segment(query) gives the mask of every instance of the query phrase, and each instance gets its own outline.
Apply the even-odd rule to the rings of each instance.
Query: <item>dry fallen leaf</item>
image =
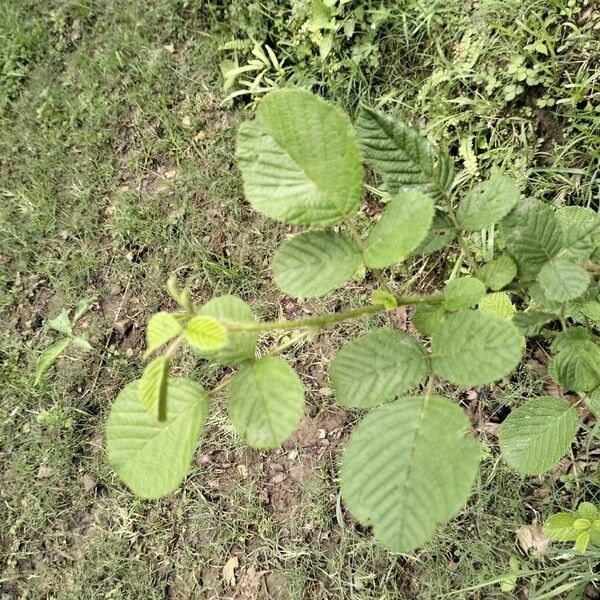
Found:
[[[236,585],[235,572],[239,565],[239,561],[236,555],[229,558],[222,571],[224,581],[228,586],[233,587]]]
[[[523,525],[516,530],[516,536],[518,544],[522,551],[526,554],[531,554],[537,557],[542,556],[546,551],[551,541],[550,538],[545,535],[538,524],[532,524],[530,525]]]

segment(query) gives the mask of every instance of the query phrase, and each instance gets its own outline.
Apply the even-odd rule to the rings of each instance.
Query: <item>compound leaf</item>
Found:
[[[294,297],[309,297],[322,296],[352,277],[362,264],[361,252],[355,243],[344,235],[325,231],[315,231],[301,234],[285,242],[274,254],[272,266],[276,285],[281,291]]]
[[[545,264],[559,252],[562,246],[562,231],[555,215],[551,207],[539,201],[529,200],[518,204],[502,223],[508,251],[516,261],[522,276],[535,276]]]
[[[409,553],[429,540],[438,525],[453,517],[466,501],[477,471],[480,451],[477,441],[465,433],[469,426],[468,419],[462,410],[448,399],[437,396],[428,397],[401,397],[394,402],[377,408],[367,415],[352,433],[343,456],[340,473],[341,494],[352,515],[364,525],[372,525],[375,538],[391,551]]]
[[[217,364],[236,365],[253,359],[255,355],[258,333],[254,332],[228,331],[227,336],[227,343],[219,349],[210,351],[202,351],[201,355],[212,362]],[[233,295],[225,295],[212,299],[200,308],[198,314],[219,320],[229,320],[239,322],[254,322],[255,318],[251,308],[245,301]]]
[[[458,208],[457,219],[460,225],[465,229],[475,231],[490,227],[505,217],[516,205],[520,197],[520,193],[513,179],[505,175],[498,174],[492,176],[487,180],[476,184],[463,198]]]
[[[365,409],[384,403],[416,386],[422,381],[428,370],[426,355],[418,341],[405,333],[387,328],[382,328],[370,332],[344,345],[332,361],[330,375],[333,389],[339,403],[346,408],[354,408]]]
[[[209,402],[207,393],[199,384],[186,379],[169,378],[167,385],[168,414],[165,421],[159,421],[144,408],[139,398],[139,381],[132,382],[121,391],[111,409],[106,428],[108,461],[118,476],[135,494],[143,498],[154,499],[165,496],[177,489],[187,472],[207,415]]]
[[[473,277],[465,277],[453,279],[448,282],[444,290],[444,308],[449,311],[454,311],[471,307],[478,303],[485,293],[485,285],[479,280]]]
[[[516,368],[521,359],[521,336],[518,329],[511,322],[494,315],[477,311],[464,310],[449,315],[433,334],[431,340],[433,368],[436,373],[453,383],[464,386],[486,385],[504,377]]]
[[[568,513],[558,513],[550,516],[544,525],[543,530],[545,534],[552,539],[558,541],[575,541],[580,533],[580,530],[574,528],[574,524],[578,517],[575,515]]]
[[[486,286],[493,291],[499,291],[514,280],[517,275],[517,266],[513,260],[507,255],[503,255],[482,266],[477,272],[477,278],[481,280]]]
[[[392,194],[411,187],[441,198],[450,188],[454,177],[454,168],[450,156],[433,148],[419,132],[399,122],[380,111],[363,106],[359,115],[356,126],[361,149],[366,163],[382,176],[388,191]]]
[[[201,352],[209,352],[218,350],[224,347],[228,341],[228,333],[226,327],[218,320],[210,316],[198,315],[189,320],[185,327],[184,334],[186,341],[194,348]]]
[[[35,384],[37,384],[41,379],[43,375],[56,361],[62,352],[70,345],[72,338],[66,337],[58,340],[45,349],[40,355],[37,363],[35,377]]]
[[[182,329],[181,325],[172,314],[165,312],[160,312],[153,315],[149,321],[146,330],[146,336],[147,348],[145,354],[147,356],[181,333]]]
[[[166,417],[166,401],[169,360],[167,356],[161,356],[150,362],[145,368],[138,387],[139,399],[141,403],[148,412],[154,416],[158,416],[159,420],[164,421]]]
[[[507,463],[513,468],[526,475],[536,475],[546,472],[567,453],[579,426],[578,413],[571,403],[561,398],[550,396],[544,396],[530,401],[511,412],[499,429],[499,442],[502,453]]]
[[[230,418],[237,432],[246,443],[257,448],[274,448],[279,446],[289,437],[299,424],[304,411],[304,387],[295,371],[280,357],[266,356],[241,369],[231,381],[228,399],[228,409]]]
[[[366,247],[364,258],[366,266],[372,268],[385,268],[403,260],[423,241],[432,222],[434,211],[434,204],[431,198],[420,192],[414,191],[393,198],[386,207],[380,219],[371,230],[366,241]]]
[[[246,197],[257,211],[282,222],[323,227],[337,223],[347,216],[357,212],[361,201],[363,172],[358,145],[351,122],[341,110],[310,92],[290,89],[273,91],[266,95],[259,104],[254,121],[243,123],[239,131],[237,150],[237,160],[242,173]]]
[[[552,300],[563,302],[580,297],[585,292],[589,285],[591,280],[588,272],[580,266],[568,261],[560,259],[554,259],[543,266],[540,271],[538,276],[539,282],[545,296]]]

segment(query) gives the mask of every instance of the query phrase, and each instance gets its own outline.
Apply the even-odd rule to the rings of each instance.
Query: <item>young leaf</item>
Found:
[[[413,256],[426,255],[438,251],[452,243],[456,237],[457,233],[456,229],[450,218],[444,212],[436,211],[433,218],[432,223],[424,239],[415,250],[411,253]]]
[[[467,308],[476,305],[485,293],[486,290],[484,284],[479,280],[473,277],[465,277],[453,279],[448,282],[444,290],[444,308],[449,311],[455,311]]]
[[[187,324],[184,331],[184,335],[187,342],[193,347],[201,352],[208,352],[220,350],[228,343],[228,333],[226,328],[221,322],[214,318],[208,316],[200,315],[192,318]]]
[[[255,356],[258,333],[238,331],[236,332],[228,332],[228,339],[226,345],[217,350],[200,352],[202,356],[214,363],[230,365],[237,365],[253,359]],[[199,309],[198,315],[211,317],[218,320],[228,320],[240,322],[254,322],[255,318],[251,308],[244,300],[232,295],[225,295],[212,299]]]
[[[358,146],[350,120],[340,109],[309,92],[289,89],[273,91],[266,95],[259,104],[254,121],[243,123],[239,131],[237,150],[237,160],[242,173],[246,197],[256,210],[274,219],[288,223],[325,227],[332,225],[357,212],[361,203],[363,173]]]
[[[71,324],[69,317],[69,311],[66,309],[62,309],[61,313],[53,319],[48,320],[47,324],[50,328],[55,330],[61,333],[69,335],[73,335]]]
[[[395,296],[388,291],[379,289],[374,289],[371,294],[371,303],[374,305],[378,305],[382,306],[388,310],[392,310],[398,306],[398,302]]]
[[[554,213],[550,206],[539,201],[528,200],[518,204],[502,223],[507,249],[516,261],[522,276],[535,276],[543,266],[547,262],[556,256],[562,246],[562,231]]]
[[[544,525],[543,530],[545,534],[552,539],[558,541],[574,541],[580,533],[580,531],[574,528],[574,524],[577,519],[575,515],[568,513],[558,513],[550,516]]]
[[[537,311],[522,312],[517,312],[513,318],[513,322],[520,330],[524,336],[534,336],[539,334],[545,325],[556,319],[555,315],[541,311]]]
[[[404,189],[415,189],[441,197],[449,190],[454,178],[454,167],[449,156],[433,148],[426,139],[415,130],[397,121],[380,111],[363,106],[359,115],[356,126],[361,149],[366,163],[382,176],[388,191],[394,195]]]
[[[161,356],[150,362],[145,368],[142,376],[139,382],[138,392],[140,402],[149,413],[157,417],[161,421],[166,420],[166,405],[167,385],[169,365],[169,358],[165,356]]]
[[[146,344],[147,348],[144,354],[145,358],[161,347],[166,343],[181,333],[182,329],[181,325],[172,314],[165,312],[160,312],[153,315],[148,322],[146,330]]]
[[[504,377],[514,370],[521,359],[521,336],[518,329],[513,324],[494,315],[475,311],[464,310],[448,316],[432,336],[431,341],[433,368],[436,373],[451,382],[463,386],[475,386],[486,385]]]
[[[278,447],[289,437],[298,426],[304,411],[304,387],[295,371],[280,357],[266,356],[241,369],[231,381],[228,399],[228,410],[230,418],[239,436],[249,445],[261,449]]]
[[[344,345],[332,361],[330,375],[333,389],[339,403],[346,408],[366,409],[384,403],[418,385],[426,374],[428,369],[426,355],[421,345],[413,338],[405,333],[387,328],[382,328],[370,332]]]
[[[550,376],[567,390],[578,392],[585,392],[590,391],[600,386],[600,349],[591,341],[581,341],[561,350],[551,357],[548,368]]]
[[[276,285],[281,291],[294,297],[310,297],[321,296],[329,292],[353,276],[363,262],[361,252],[354,242],[344,235],[325,231],[316,231],[301,234],[285,242],[274,254],[272,266]]]
[[[207,416],[209,401],[205,390],[196,383],[185,379],[169,379],[167,386],[168,415],[165,421],[161,422],[147,412],[138,397],[139,381],[132,382],[121,391],[111,409],[106,429],[108,461],[113,469],[125,484],[137,495],[143,498],[154,499],[168,495],[178,487],[189,470],[189,465]]]
[[[89,351],[93,350],[93,347],[87,339],[86,337],[80,336],[74,336],[72,339],[73,344],[84,350]]]
[[[567,453],[579,427],[579,421],[577,411],[571,403],[558,397],[544,396],[530,401],[511,412],[499,429],[499,443],[504,458],[511,467],[526,475],[542,474],[550,469]]]
[[[66,337],[56,341],[42,352],[37,363],[34,385],[38,383],[43,375],[55,362],[61,353],[70,345],[72,338]]]
[[[589,530],[587,530],[579,533],[579,534],[575,541],[575,548],[578,552],[583,553],[585,552],[589,544],[590,540],[590,534]]]
[[[596,300],[589,300],[583,302],[580,306],[581,313],[587,318],[594,323],[600,323],[600,303]]]
[[[477,231],[491,226],[503,219],[516,205],[520,197],[520,193],[513,179],[505,175],[498,174],[491,176],[488,180],[478,183],[465,195],[458,208],[457,219],[460,225],[465,229],[472,231]]]
[[[487,294],[480,300],[478,307],[480,311],[492,313],[506,320],[511,320],[515,314],[516,310],[508,294],[504,292],[497,292],[493,293]]]
[[[412,317],[412,323],[419,333],[425,336],[431,336],[439,327],[443,321],[446,315],[446,312],[443,305],[437,304],[421,304],[416,307]]]
[[[76,307],[72,322],[75,323],[89,310],[95,298],[91,297],[80,300]]]
[[[597,507],[593,504],[589,502],[583,502],[579,504],[577,511],[579,515],[590,522],[590,525],[596,521],[600,517],[599,512]]]
[[[364,256],[366,266],[372,268],[385,268],[403,260],[423,241],[432,221],[434,210],[433,200],[429,197],[420,192],[409,192],[391,199],[380,219],[371,230],[366,241],[367,247]]]
[[[589,258],[592,254],[600,245],[600,221],[596,212],[590,208],[579,206],[568,206],[559,208],[556,212],[556,216],[560,224],[562,230],[565,250],[568,256],[575,260],[583,260]]]
[[[505,254],[480,267],[476,274],[478,279],[480,279],[487,287],[493,291],[499,291],[513,281],[517,275],[517,266],[511,258]]]
[[[538,278],[544,294],[550,299],[562,302],[580,297],[585,292],[589,285],[591,280],[589,273],[580,266],[566,260],[554,259],[543,266],[540,271]]]
[[[468,420],[463,411],[450,400],[437,396],[428,397],[402,397],[394,402],[377,408],[367,415],[352,433],[343,456],[340,473],[340,484],[343,499],[354,517],[364,525],[372,525],[375,538],[391,551],[409,553],[425,543],[432,537],[436,527],[456,514],[466,501],[477,471],[480,451],[477,441],[465,433],[469,426]]]

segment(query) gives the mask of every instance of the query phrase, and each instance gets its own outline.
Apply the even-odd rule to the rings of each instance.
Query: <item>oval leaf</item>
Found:
[[[41,353],[36,366],[35,381],[35,385],[39,382],[44,374],[56,361],[62,352],[65,351],[72,341],[71,337],[66,337],[56,341],[47,348]]]
[[[486,385],[504,377],[514,370],[521,360],[521,336],[518,329],[510,322],[488,313],[466,310],[449,315],[434,333],[431,339],[433,368],[436,373],[453,383],[464,386]]]
[[[203,388],[194,382],[184,379],[169,379],[167,386],[168,415],[165,421],[161,422],[147,412],[138,397],[139,381],[132,382],[121,391],[111,409],[106,428],[108,461],[121,480],[137,495],[143,498],[154,499],[168,495],[176,489],[186,475],[208,412],[208,396]]]
[[[556,259],[545,264],[540,271],[539,276],[539,282],[545,295],[550,299],[562,302],[580,297],[587,289],[591,280],[589,273],[581,267],[569,261]]]
[[[184,331],[184,335],[187,342],[193,347],[201,352],[207,352],[219,350],[227,344],[228,340],[228,333],[226,327],[220,322],[214,318],[208,316],[198,315],[189,320]]]
[[[331,366],[331,383],[338,401],[343,407],[365,409],[387,402],[396,396],[416,386],[422,381],[428,370],[426,355],[421,345],[413,338],[405,333],[386,328],[382,328],[368,333],[343,346],[333,360]]]
[[[425,237],[421,243],[412,253],[413,256],[425,255],[436,252],[452,243],[456,236],[457,232],[455,227],[450,218],[444,213],[436,211],[433,218],[432,223]]]
[[[237,365],[254,358],[255,356],[258,333],[254,332],[227,332],[227,344],[217,350],[200,352],[202,356],[214,363],[230,365]],[[244,300],[232,295],[225,295],[212,299],[200,308],[198,315],[211,317],[218,320],[228,320],[240,322],[254,322],[255,318],[251,308]]]
[[[149,321],[146,330],[146,334],[147,348],[145,354],[147,356],[181,333],[182,329],[181,325],[172,314],[165,312],[160,312],[153,315]]]
[[[569,401],[557,397],[545,396],[530,401],[511,412],[499,429],[499,443],[504,458],[511,467],[526,475],[534,475],[544,473],[553,467],[568,451],[579,426],[577,410]]]
[[[280,357],[266,356],[240,370],[232,379],[228,399],[228,409],[230,418],[237,432],[246,443],[257,448],[274,448],[279,446],[291,435],[298,425],[304,412],[304,387],[295,371]]]
[[[550,376],[567,390],[579,392],[591,391],[600,386],[600,348],[591,341],[582,340],[577,343],[573,343],[561,350],[551,357],[548,368]]]
[[[259,104],[254,121],[245,123],[240,127],[237,150],[238,163],[242,173],[246,197],[256,210],[270,217],[283,222],[324,227],[335,224],[347,216],[357,212],[361,203],[363,173],[357,141],[350,120],[341,110],[313,94],[302,90],[277,90],[266,95]]]
[[[516,205],[520,197],[520,193],[513,179],[505,175],[498,174],[491,177],[487,180],[477,184],[465,195],[458,208],[457,217],[459,223],[464,229],[475,231],[490,227],[505,217]]]
[[[600,246],[600,221],[596,212],[590,208],[579,206],[567,206],[559,208],[556,212],[556,216],[562,229],[565,249],[568,256],[576,260],[586,259],[590,257],[595,250]]]
[[[575,541],[581,532],[575,528],[574,524],[577,519],[575,515],[567,513],[558,513],[550,516],[544,525],[543,529],[544,533],[553,540],[562,541]]]
[[[473,277],[466,276],[449,281],[444,290],[444,308],[449,311],[454,311],[466,308],[476,305],[486,292],[485,285],[479,280]]]
[[[513,281],[517,275],[517,265],[509,256],[503,255],[482,266],[478,271],[476,275],[487,287],[493,291],[498,291]]]
[[[139,382],[138,391],[140,402],[149,413],[157,417],[163,422],[166,418],[166,402],[167,384],[169,365],[169,359],[164,355],[153,360],[147,365]]]
[[[432,305],[426,304],[421,304],[416,307],[412,317],[412,323],[418,332],[426,336],[431,336],[436,329],[440,326],[446,316],[446,312],[443,306],[436,304]]]
[[[380,219],[371,230],[366,241],[366,248],[364,256],[366,266],[372,268],[384,268],[399,262],[408,256],[415,250],[424,239],[432,222],[434,211],[434,204],[431,198],[419,192],[410,192],[391,199]]]
[[[466,501],[478,468],[479,448],[477,441],[465,433],[469,426],[468,418],[458,406],[443,397],[433,396],[428,399],[419,396],[401,398],[395,402],[377,408],[367,415],[352,433],[344,453],[340,473],[341,494],[352,515],[363,524],[372,526],[375,538],[391,551],[409,553],[425,543],[433,536],[436,527],[456,514]]]
[[[281,291],[294,297],[312,297],[324,295],[352,277],[362,264],[362,255],[355,243],[343,235],[325,231],[303,233],[285,242],[275,253],[272,266],[276,284]]]

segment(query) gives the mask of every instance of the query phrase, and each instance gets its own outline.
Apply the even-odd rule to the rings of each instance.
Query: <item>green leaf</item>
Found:
[[[280,357],[266,356],[243,368],[235,375],[231,382],[228,400],[228,409],[230,418],[239,436],[248,444],[256,448],[274,448],[279,446],[296,430],[304,411],[304,387],[295,371]]]
[[[480,312],[466,310],[449,315],[433,334],[431,340],[433,368],[436,373],[454,384],[465,386],[473,386],[486,385],[504,377],[513,371],[521,360],[521,336],[518,329],[513,324],[494,315]]]
[[[581,267],[568,261],[559,259],[554,259],[543,266],[539,273],[539,282],[545,295],[552,300],[563,302],[580,297],[587,289],[591,281],[589,273]]]
[[[218,350],[224,347],[228,341],[228,333],[226,327],[218,320],[210,316],[198,315],[189,320],[184,331],[184,335],[187,342],[193,347],[201,352],[209,352]]]
[[[585,402],[591,412],[593,413],[597,420],[600,420],[600,388],[596,388],[590,392],[585,398]]]
[[[521,331],[524,336],[530,337],[539,334],[545,325],[556,319],[555,315],[541,311],[534,311],[522,312],[517,312],[513,318],[513,322]]]
[[[439,327],[443,321],[446,315],[446,312],[443,305],[437,304],[421,304],[416,307],[412,317],[412,323],[419,333],[425,336],[431,336]]]
[[[589,530],[585,531],[582,531],[578,536],[575,541],[575,548],[578,552],[583,553],[585,552],[589,544],[590,540],[590,534]]]
[[[444,308],[449,311],[456,311],[476,305],[483,296],[486,290],[484,284],[479,280],[473,277],[465,277],[453,279],[448,282],[444,290]]]
[[[567,390],[578,392],[585,392],[593,390],[600,385],[600,349],[591,341],[582,341],[560,351],[550,359],[548,369],[551,377]]]
[[[564,246],[567,255],[574,260],[583,260],[589,258],[592,254],[600,245],[600,221],[596,212],[590,208],[579,206],[569,206],[560,208],[555,212],[563,233]]]
[[[85,337],[81,336],[74,336],[72,339],[73,344],[84,350],[89,351],[93,350],[93,346],[90,343]]]
[[[239,131],[237,150],[237,160],[242,173],[246,197],[257,211],[282,222],[323,227],[332,225],[357,212],[361,204],[363,171],[358,146],[350,120],[341,110],[308,91],[287,89],[269,92],[258,105],[255,121],[243,123]]]
[[[575,515],[568,513],[558,513],[550,516],[544,525],[543,530],[545,534],[552,539],[558,541],[574,541],[578,536],[580,532],[574,528],[574,524],[577,519]]]
[[[371,303],[374,305],[378,305],[382,306],[387,310],[392,310],[398,306],[398,302],[395,296],[391,293],[385,290],[376,289],[371,292]]]
[[[366,266],[372,268],[384,268],[404,260],[423,241],[432,222],[434,210],[433,199],[419,192],[408,192],[401,196],[393,197],[386,207],[380,219],[371,230],[366,241],[366,247],[364,258]]]
[[[450,188],[454,178],[454,169],[452,161],[448,155],[432,147],[427,140],[415,130],[397,121],[380,111],[363,106],[359,115],[356,126],[361,149],[366,163],[382,176],[388,192],[394,195],[405,189],[417,189],[441,198]]]
[[[165,421],[167,409],[166,404],[168,375],[169,367],[169,358],[165,356],[161,356],[150,362],[145,368],[142,376],[139,382],[138,392],[140,402],[149,413],[157,417],[161,421]]]
[[[218,364],[237,365],[255,358],[256,346],[259,334],[255,332],[237,332],[229,331],[227,343],[221,348],[214,351],[202,351],[201,355],[212,362]],[[251,308],[244,300],[232,295],[225,295],[212,299],[199,309],[199,315],[211,317],[220,320],[229,320],[239,322],[254,322],[255,318]]]
[[[591,336],[589,331],[583,327],[570,327],[557,333],[551,343],[551,350],[556,353],[565,350],[570,350],[574,349],[582,342],[591,340]]]
[[[298,235],[287,241],[275,252],[272,265],[276,285],[281,291],[294,297],[314,297],[326,294],[352,277],[362,264],[361,252],[354,242],[344,235],[325,231],[315,231]]]
[[[148,322],[146,330],[146,342],[147,348],[144,354],[145,358],[182,332],[182,328],[180,324],[172,314],[165,312],[160,312],[153,315]]]
[[[542,474],[552,468],[560,459],[568,453],[570,446],[579,427],[578,412],[569,401],[557,397],[545,396],[530,401],[511,412],[499,429],[499,443],[504,458],[511,467],[526,475]]]
[[[517,266],[513,260],[507,255],[503,255],[481,267],[476,274],[479,279],[490,289],[494,291],[499,291],[513,281],[517,275]]]
[[[343,346],[332,361],[330,375],[333,389],[339,403],[346,408],[366,409],[386,402],[416,386],[421,382],[428,370],[426,355],[420,343],[406,333],[386,328],[381,328],[368,333]]]
[[[505,175],[498,174],[492,176],[487,180],[476,184],[463,198],[458,208],[457,219],[462,228],[472,231],[477,231],[491,226],[503,219],[516,205],[520,197],[520,193],[513,179]]]
[[[550,206],[539,201],[528,200],[518,204],[514,210],[506,217],[502,224],[508,251],[516,261],[522,275],[527,277],[537,275],[541,268],[558,253],[562,246],[562,231],[554,213]]]
[[[66,337],[58,340],[47,348],[41,353],[37,363],[35,377],[35,384],[38,384],[44,374],[55,362],[61,353],[70,345],[72,338]]]
[[[190,380],[169,378],[167,385],[168,414],[165,421],[160,422],[145,409],[138,396],[139,381],[132,382],[121,391],[111,409],[106,428],[108,461],[115,472],[134,493],[142,498],[155,499],[168,495],[178,487],[189,470],[190,462],[206,419],[209,405],[208,395],[202,387]]]
[[[72,322],[76,323],[90,308],[95,299],[94,297],[84,299],[80,300],[76,307]]]
[[[73,335],[71,324],[69,317],[69,311],[66,309],[62,309],[61,313],[53,319],[48,320],[47,324],[50,328],[67,335]]]
[[[395,402],[377,408],[367,415],[351,434],[343,456],[340,473],[340,484],[343,499],[354,517],[364,525],[372,525],[375,538],[391,551],[409,553],[425,543],[433,536],[436,527],[456,514],[466,501],[478,468],[480,450],[477,441],[464,433],[469,427],[468,419],[462,410],[446,398],[435,396],[429,397],[402,397]]]
[[[432,223],[424,239],[421,243],[411,254],[415,256],[430,254],[436,252],[452,243],[456,237],[457,233],[456,229],[450,218],[444,212],[436,211],[433,218]]]
[[[593,504],[589,502],[581,502],[578,507],[578,513],[581,517],[590,521],[590,525],[596,521],[599,516],[599,512],[597,507]]]
[[[581,313],[591,321],[595,323],[600,323],[600,303],[596,300],[589,300],[583,302],[580,306]]]
[[[478,307],[480,311],[492,313],[506,320],[511,320],[515,314],[516,310],[508,294],[504,292],[497,292],[493,293],[487,294],[480,300]]]

